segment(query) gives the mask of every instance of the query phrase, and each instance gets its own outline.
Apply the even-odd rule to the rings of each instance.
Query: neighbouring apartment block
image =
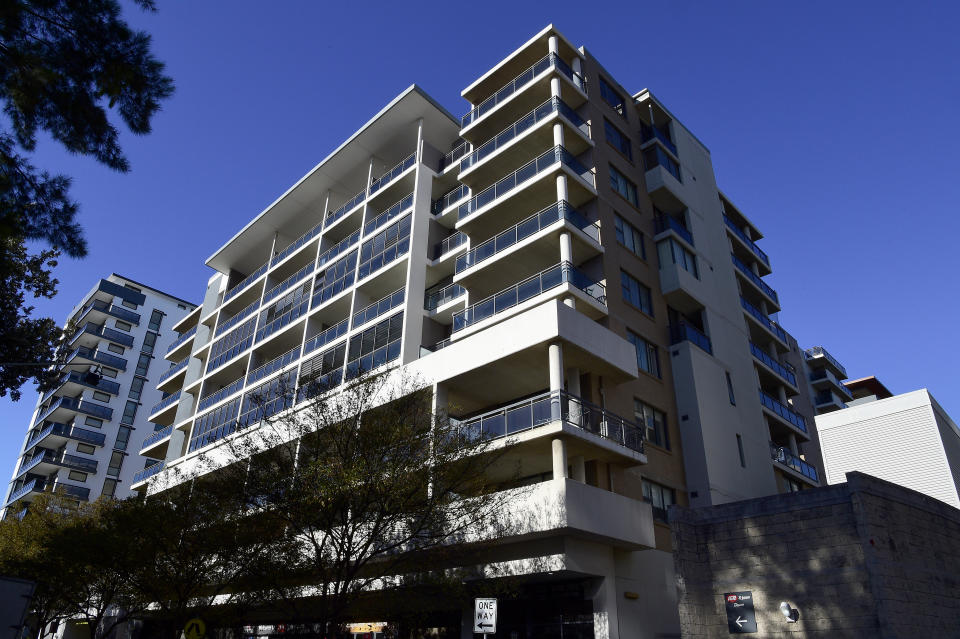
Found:
[[[137,474],[134,487],[149,492],[156,476],[170,477],[238,431],[251,430],[271,411],[294,410],[318,383],[330,393],[364,372],[397,367],[432,387],[437,407],[492,439],[511,437],[510,456],[520,473],[502,488],[524,485],[531,503],[557,502],[562,516],[551,525],[499,540],[490,555],[525,579],[525,594],[501,607],[500,631],[509,635],[535,627],[550,636],[645,637],[676,636],[679,626],[667,510],[673,504],[707,505],[816,487],[821,481],[813,456],[813,412],[802,374],[803,354],[775,318],[782,301],[764,278],[773,271],[758,228],[716,185],[710,151],[649,91],[627,92],[593,56],[548,26],[463,90],[469,111],[457,119],[416,86],[407,89],[206,260],[213,271],[201,305],[172,327],[180,334],[165,352],[173,367],[157,386],[168,398],[149,415],[159,428],[142,446],[141,454],[161,461]],[[437,625],[471,637],[460,601],[437,613]]]
[[[168,364],[161,358],[177,336],[170,327],[195,308],[193,304],[115,273],[97,283],[71,311],[66,324],[74,328],[56,387],[39,395],[4,505],[4,516],[22,515],[36,495],[50,491],[78,501],[92,501],[100,497],[126,497],[132,495],[131,487],[136,473],[157,460],[139,455],[144,442],[155,430],[148,417],[164,399],[156,387],[164,378]]]

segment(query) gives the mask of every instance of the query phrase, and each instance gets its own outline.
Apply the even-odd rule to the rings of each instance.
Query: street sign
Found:
[[[729,632],[733,634],[748,633],[756,633],[757,629],[752,591],[724,593],[724,598]]]
[[[202,639],[205,635],[205,623],[200,618],[192,618],[184,625],[184,634],[186,639]]]
[[[497,598],[475,598],[475,617],[473,633],[493,634],[496,632],[497,610]]]

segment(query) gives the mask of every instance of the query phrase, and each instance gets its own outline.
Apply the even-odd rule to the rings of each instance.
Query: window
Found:
[[[121,303],[123,306],[132,309],[137,309],[138,305],[130,301],[126,300],[122,300]]]
[[[84,420],[84,424],[88,426],[96,427],[97,428],[101,428],[103,424],[103,420],[94,417],[86,416]]]
[[[116,378],[118,374],[118,371],[112,368],[102,367],[101,370],[101,375],[112,378]]]
[[[653,316],[652,300],[650,289],[628,274],[624,271],[621,271],[621,282],[623,299],[628,303],[651,316]]]
[[[634,417],[636,422],[644,427],[645,431],[645,439],[649,442],[665,449],[670,450],[670,443],[667,428],[666,414],[638,399],[634,399]]]
[[[635,346],[637,359],[638,368],[659,378],[661,377],[661,372],[657,346],[636,334],[631,331],[627,330],[627,339]]]
[[[151,317],[148,325],[148,329],[154,331],[158,331],[160,327],[164,313],[156,309],[154,309],[151,314]]]
[[[745,468],[746,466],[745,456],[743,447],[742,438],[741,434],[736,434],[736,438],[738,449],[740,465]]]
[[[129,441],[130,433],[132,432],[132,428],[125,426],[119,426],[118,433],[114,445],[114,449],[122,451],[126,450]]]
[[[116,354],[123,354],[125,349],[121,346],[110,342],[107,346],[108,350],[109,351]]]
[[[129,391],[128,396],[133,399],[138,400],[141,398],[142,390],[146,380],[140,377],[134,377],[131,383]]]
[[[99,391],[93,391],[93,399],[102,402],[110,402],[110,395]]]
[[[143,344],[140,350],[145,353],[153,353],[154,348],[158,335],[157,333],[151,332],[147,332],[144,336]]]
[[[114,497],[117,483],[116,479],[108,478],[104,482],[102,491],[101,495],[110,498]]]
[[[139,293],[142,292],[141,289],[128,283],[124,285],[124,287]]]
[[[133,401],[127,401],[121,418],[121,422],[127,424],[131,424],[134,422],[138,406],[137,402]]]
[[[611,188],[634,206],[638,206],[637,188],[635,184],[629,180],[613,166],[611,164],[609,167],[610,174]]]
[[[87,473],[76,471],[70,471],[68,474],[68,478],[71,480],[81,482],[85,482],[88,476]]]
[[[152,357],[148,354],[142,353],[139,357],[138,363],[135,371],[135,375],[142,376],[146,376]]]
[[[735,396],[732,379],[729,372],[725,372],[726,380],[728,391],[729,400],[731,405],[736,405],[736,401]]]
[[[657,144],[648,148],[643,151],[643,162],[647,171],[657,166],[662,166],[672,175],[678,180],[682,182],[679,165]]]
[[[696,278],[699,279],[699,274],[697,265],[696,256],[672,238],[658,242],[657,246],[660,268],[662,269],[664,264],[674,263],[687,271]]]
[[[95,453],[95,447],[88,444],[78,443],[76,450],[81,453],[91,455]]]
[[[109,476],[115,477],[119,475],[123,463],[124,453],[119,451],[114,451],[111,456],[108,467],[107,472]]]
[[[630,139],[608,120],[604,118],[605,135],[608,143],[619,151],[631,161],[633,160]]]
[[[664,522],[667,522],[667,513],[669,506],[676,503],[674,490],[665,486],[644,479],[642,483],[644,500],[651,505],[654,519]]]
[[[626,221],[619,215],[615,213],[615,226],[616,238],[619,243],[624,246],[641,259],[646,259],[644,242],[642,233]]]
[[[601,76],[599,79],[600,92],[602,99],[616,111],[626,120],[625,100],[619,92],[615,89]]]
[[[115,326],[119,329],[128,332],[132,330],[132,324],[121,320],[115,320]]]

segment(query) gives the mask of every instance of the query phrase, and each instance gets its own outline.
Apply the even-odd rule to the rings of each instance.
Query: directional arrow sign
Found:
[[[477,598],[475,601],[475,617],[473,630],[475,633],[492,634],[496,633],[497,607],[497,599],[493,598]]]
[[[751,591],[724,593],[724,600],[728,624],[728,629],[731,634],[754,633],[758,631],[755,617],[754,602]]]

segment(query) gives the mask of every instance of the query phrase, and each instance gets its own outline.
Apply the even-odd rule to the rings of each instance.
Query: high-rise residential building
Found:
[[[553,635],[562,622],[565,636],[666,636],[679,630],[667,509],[672,503],[706,505],[817,486],[819,473],[805,458],[811,445],[812,412],[797,376],[803,353],[775,319],[781,300],[765,279],[772,261],[757,244],[761,231],[716,185],[710,152],[649,90],[630,94],[591,56],[549,25],[462,91],[470,109],[457,119],[415,85],[401,94],[207,259],[212,270],[202,305],[175,327],[181,334],[166,352],[176,371],[158,386],[174,399],[150,416],[160,429],[143,444],[142,455],[164,460],[137,475],[135,488],[150,491],[152,476],[184,468],[238,429],[254,429],[266,403],[282,409],[301,400],[295,389],[320,378],[331,391],[365,371],[399,367],[433,388],[436,405],[493,438],[510,436],[521,483],[533,487],[529,504],[558,503],[563,516],[548,526],[499,540],[493,554],[527,576],[531,596],[501,607],[500,631],[536,626]],[[275,392],[290,392],[288,401],[271,402]]]
[[[170,328],[195,308],[194,304],[113,273],[85,295],[68,316],[67,326],[74,329],[56,387],[39,395],[4,505],[4,516],[21,515],[37,495],[51,491],[78,501],[92,501],[102,496],[122,498],[132,495],[131,486],[135,474],[154,461],[140,456],[142,444],[155,428],[148,418],[155,404],[162,401],[162,393],[155,388],[167,373],[162,356],[176,335]]]

